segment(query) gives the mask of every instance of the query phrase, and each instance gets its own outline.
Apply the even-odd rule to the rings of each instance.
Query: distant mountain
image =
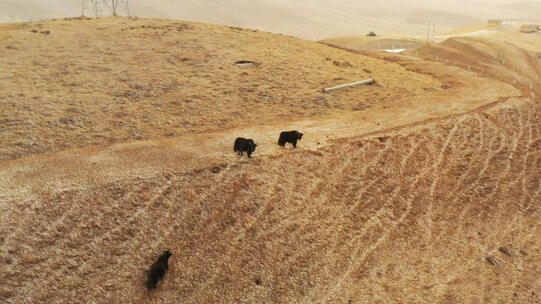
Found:
[[[296,1],[276,0],[139,0],[130,2],[130,11],[133,16],[189,20],[251,28],[297,36],[308,39],[322,39],[327,37],[362,34],[371,31],[402,34],[423,34],[426,30],[426,25],[429,19],[435,20],[438,31],[447,31],[462,27],[484,23],[487,18],[540,16],[541,2],[533,2],[493,1],[479,0],[450,2],[441,0],[404,1],[400,0],[392,2],[360,0],[300,0]],[[38,0],[3,0],[0,4],[0,21],[7,22],[22,20],[31,20],[77,16],[81,14],[81,1],[55,0],[42,1]]]

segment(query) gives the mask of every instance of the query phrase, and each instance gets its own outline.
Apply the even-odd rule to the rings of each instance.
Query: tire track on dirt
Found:
[[[152,257],[166,249],[174,252],[170,235],[174,230],[178,228],[179,223],[171,219],[178,214],[183,208],[187,199],[187,190],[179,187],[190,182],[190,177],[186,175],[170,177],[171,182],[170,187],[163,191],[161,196],[153,203],[157,205],[154,209],[150,208],[145,211],[148,221],[143,218],[132,224],[138,227],[137,233],[133,233],[122,245],[122,251],[138,251],[150,253]],[[157,229],[157,225],[163,227],[162,229]],[[166,242],[171,245],[166,246]]]
[[[219,224],[223,222],[223,218],[224,214],[230,211],[239,196],[240,191],[244,188],[247,183],[247,179],[246,172],[239,172],[238,175],[241,175],[241,178],[237,178],[236,180],[232,181],[233,185],[232,190],[228,193],[224,193],[224,203],[221,210],[213,214],[209,214],[208,218],[205,221],[206,225],[201,224],[195,225],[196,229],[187,235],[184,243],[180,247],[182,248],[206,239],[205,236],[210,235],[216,230],[222,231]],[[204,283],[198,285],[190,291],[194,293],[199,293],[203,290],[210,288],[209,284],[217,281],[216,279],[219,273],[218,271],[212,273],[210,277],[206,279]],[[230,175],[229,178],[231,179],[237,175]],[[221,233],[215,233],[215,235],[221,235]]]
[[[361,153],[354,147],[352,153],[347,153],[347,156],[351,163],[345,170],[346,174],[340,173],[341,179],[335,184],[340,186],[329,191],[331,200],[327,200],[328,210],[336,210],[338,219],[335,220],[336,230],[333,230],[334,236],[330,238],[330,243],[328,246],[328,250],[334,253],[341,251],[350,251],[349,247],[355,247],[355,242],[351,239],[344,239],[342,229],[354,231],[355,229],[353,217],[354,216],[351,212],[351,206],[357,203],[356,200],[357,192],[361,191],[366,180],[366,173],[370,167],[376,166],[382,158],[390,150],[391,146],[387,141],[382,149],[378,149],[377,155],[368,165],[364,165],[359,159]],[[339,261],[334,264],[338,267]],[[342,242],[343,246],[339,246]]]
[[[50,237],[49,233],[56,230],[60,226],[66,222],[66,219],[74,216],[74,214],[81,214],[81,210],[76,210],[81,207],[85,208],[88,207],[73,201],[70,205],[69,209],[64,212],[60,218],[51,225],[45,228],[44,232],[45,236],[42,235],[42,237]],[[135,195],[136,191],[132,191],[130,192],[124,192],[123,197],[118,199],[120,201],[130,201],[134,200]],[[121,210],[126,207],[116,202],[111,213],[115,213],[119,210]],[[79,228],[86,223],[81,222],[76,225],[70,225],[69,228],[72,229],[68,232],[81,229]],[[102,214],[98,214],[95,218],[103,218],[103,212]],[[121,189],[121,186],[115,186],[116,189]],[[103,206],[104,207],[111,207],[111,205]]]
[[[348,179],[349,175],[345,173],[355,165],[352,155],[353,147],[342,147],[333,153],[334,161],[327,162],[331,165],[332,174],[326,178],[322,179],[317,183],[309,197],[312,197],[312,204],[309,205],[310,209],[305,209],[303,217],[311,220],[304,221],[299,229],[306,229],[305,225],[308,223],[316,223],[320,221],[319,215],[318,211],[322,209],[328,210],[333,207],[329,203],[334,202],[338,198],[332,194],[337,191],[341,191],[337,186]],[[304,248],[303,252],[297,252],[291,255],[290,259],[298,259],[305,254],[305,251],[313,250],[310,248]],[[332,164],[339,163],[339,160],[343,160],[337,168],[332,169]],[[275,227],[268,232],[273,233],[277,231],[278,227]],[[309,247],[317,246],[317,244],[311,244]],[[333,246],[328,246],[329,250],[332,250]],[[316,193],[319,194],[316,200]]]
[[[506,167],[504,171],[506,175],[510,170],[512,155],[516,149],[521,138],[524,137],[524,130],[521,117],[522,117],[522,112],[519,116],[519,134],[513,143],[513,147],[509,153],[509,157],[507,158]],[[505,239],[512,234],[513,231],[525,229],[523,221],[520,221],[520,224],[515,228],[510,224],[506,225],[503,230],[498,230],[497,232],[493,232],[495,239]],[[475,261],[463,268],[448,279],[445,284],[448,284],[458,277],[471,270],[478,265],[486,262],[482,257],[479,260]],[[479,252],[484,256],[491,256],[495,254],[501,246],[499,245],[493,245],[492,249],[487,251],[480,247],[479,248]],[[519,223],[516,219],[523,219],[527,208],[523,208],[520,213],[514,215],[514,219],[507,222],[512,223]],[[504,213],[500,205],[498,214],[499,220],[498,222],[503,222]],[[531,135],[530,131],[528,138],[524,138],[522,141],[526,140],[527,144],[527,151],[530,151]],[[538,188],[538,193],[534,194],[531,201],[532,203],[534,201],[536,196],[541,192],[541,178],[540,180]],[[522,170],[520,171],[522,176],[527,176],[526,165],[526,159],[525,161]],[[500,187],[497,186],[495,191],[490,194],[495,195],[496,191],[500,190],[503,191]],[[504,179],[500,174],[500,177],[497,181],[498,184]],[[516,242],[520,242],[528,236],[524,236],[523,238],[515,241]],[[463,228],[464,224],[458,226]],[[527,117],[531,117],[529,113]],[[528,126],[528,118],[526,123]],[[486,290],[486,288],[482,288],[482,290]],[[484,201],[488,201],[488,197],[487,199]]]
[[[475,267],[482,263],[486,263],[485,256],[493,256],[499,251],[500,245],[495,245],[489,250],[480,250],[482,256],[477,260],[473,262],[466,267],[464,267],[458,272],[449,277],[448,279],[443,282],[439,281],[444,285],[448,285],[458,277],[463,275],[467,272],[471,271]],[[519,230],[526,229],[522,223],[520,226],[508,230],[503,232],[501,239],[504,239],[514,231]],[[523,241],[524,239],[529,237],[534,232],[529,232],[531,233],[522,237],[522,238],[515,241],[519,243]],[[540,183],[540,188],[538,192],[541,194],[541,180]],[[523,214],[516,215],[516,217],[525,215],[521,212]],[[537,229],[533,229],[533,231],[537,231]],[[483,291],[487,288],[482,288]]]
[[[361,179],[364,180],[367,175],[368,170],[372,168],[381,161],[384,154],[391,148],[388,142],[383,149],[366,165],[364,167],[361,174]],[[382,179],[380,178],[371,180],[368,185],[360,189],[354,199],[355,203],[349,210],[350,213],[357,209],[361,203],[361,199],[360,199],[363,194],[367,193],[370,188]]]
[[[481,201],[476,203],[476,205],[482,206],[492,198],[499,191],[501,191],[500,184],[508,174],[510,170],[512,156],[518,145],[519,140],[522,136],[522,134],[519,130],[519,135],[514,138],[511,149],[507,154],[506,166],[502,173],[496,178],[495,185],[489,194],[485,196]],[[472,185],[469,189],[474,189],[480,186],[478,181],[483,177],[488,170],[489,163],[506,147],[507,137],[508,130],[503,129],[498,125],[494,125],[497,130],[501,130],[500,134],[502,134],[502,139],[500,147],[488,157],[486,162],[476,181]],[[479,261],[474,261],[470,263],[465,263],[460,266],[461,270],[457,270],[457,273],[447,280],[447,284],[454,279],[460,274],[469,271],[479,263],[484,262],[484,258]],[[465,226],[464,219],[466,215],[473,206],[473,204],[469,204],[460,214],[458,222],[458,234],[464,233]],[[495,245],[491,250],[476,243],[471,244],[478,248],[478,252],[483,256],[491,255],[500,247]],[[496,236],[495,234],[508,235],[507,231],[510,226],[509,226],[502,231],[498,230],[498,232],[494,231],[491,235]],[[498,213],[500,220],[504,213],[498,209]],[[453,203],[457,201],[454,199]]]
[[[506,141],[505,134],[506,131],[501,130],[504,134],[504,138],[500,141],[500,145],[498,149],[495,153],[488,153],[491,154],[486,160],[484,166],[480,172],[478,177],[475,182],[470,185],[465,191],[470,191],[467,189],[474,189],[479,186],[477,182],[484,173],[488,170],[488,165],[495,156],[502,150],[505,145]],[[478,262],[477,260],[471,264],[464,267],[458,267],[463,269],[461,270],[457,270],[458,272],[457,274],[452,276],[447,279],[445,283],[439,282],[444,286],[449,286],[449,283],[457,277],[459,273],[463,273],[472,269]],[[467,226],[463,223],[463,219],[468,210],[472,207],[470,203],[466,208],[466,209],[462,211],[459,218],[459,222],[457,226],[459,227],[459,231],[461,231]],[[450,203],[454,205],[459,198],[456,198]],[[490,252],[492,253],[500,247],[496,247]],[[478,249],[482,253],[485,251],[481,248]],[[496,127],[497,129],[501,129],[497,126]],[[480,260],[484,262],[484,259]],[[461,232],[456,232],[459,234]]]
[[[392,217],[392,213],[386,212],[389,210],[384,210],[387,206],[392,204],[396,200],[402,189],[402,183],[398,183],[396,188],[394,189],[390,198],[381,207],[374,211],[373,215],[365,223],[361,229],[357,241],[353,242],[354,243],[360,244],[356,246],[355,255],[358,255],[362,247],[360,240],[366,233],[370,227],[378,225],[383,226],[383,225],[379,219],[386,214]],[[400,173],[405,168],[408,163],[408,161],[414,154],[418,146],[416,143],[411,145],[411,147],[407,154],[403,155],[400,161],[400,166],[398,170]]]
[[[404,213],[396,220],[392,220],[388,227],[384,229],[382,233],[374,243],[370,245],[367,249],[360,253],[360,251],[363,247],[360,243],[356,249],[356,252],[354,256],[358,256],[358,258],[350,258],[350,263],[343,276],[341,276],[336,284],[325,299],[324,302],[327,303],[331,297],[336,296],[337,291],[343,284],[346,279],[350,276],[352,272],[363,264],[369,254],[378,248],[380,244],[384,242],[387,238],[405,218],[409,215],[412,208],[412,204],[415,197],[413,197],[405,202],[406,207]],[[377,213],[371,217],[369,221],[367,221],[361,230],[360,235],[358,239],[365,235],[368,228],[368,223],[371,222],[379,223],[383,228],[383,224],[378,220],[381,218],[380,214],[388,214],[390,219],[394,216],[390,213],[382,211],[385,205],[382,208],[378,209]],[[414,188],[422,178],[430,172],[430,169],[420,173],[413,184]],[[394,201],[394,199],[399,192],[397,188],[393,194],[394,198],[389,201]],[[413,152],[407,154],[413,156]],[[407,164],[407,161],[400,163]],[[376,215],[377,219],[373,220]],[[411,149],[414,149],[413,145]]]
[[[103,246],[96,246],[98,242],[102,242],[106,239],[115,239],[110,236],[115,232],[122,231],[125,227],[123,226],[132,225],[132,220],[139,216],[143,211],[144,213],[145,208],[140,208],[130,219],[125,221],[123,225],[117,226],[112,229],[106,231],[98,237],[93,238],[91,242],[82,245],[81,248],[84,248],[94,253],[94,254],[101,255]],[[40,291],[37,289],[32,287],[35,282],[32,280],[28,280],[23,283],[23,290],[27,290],[33,298]],[[51,268],[53,265],[58,263],[57,259],[48,259],[41,266],[48,268]],[[72,251],[76,251],[77,249],[70,248],[68,251],[64,250],[62,259],[72,256]],[[79,270],[87,267],[86,262],[80,265],[77,271],[70,274],[70,276],[76,276]],[[135,192],[130,192],[129,197],[135,196]],[[41,271],[37,271],[40,277],[44,275]],[[58,287],[57,284],[64,284],[61,282],[56,282],[55,287]],[[166,189],[170,186],[164,186],[162,190]],[[43,277],[39,280],[48,280]],[[56,249],[59,246],[55,246]],[[144,206],[148,207],[149,205]]]
[[[467,116],[462,116],[454,125],[450,131],[433,165],[429,170],[432,172],[433,178],[429,191],[429,195],[428,199],[429,203],[426,208],[426,212],[425,217],[427,221],[428,225],[425,232],[426,237],[428,240],[432,240],[433,222],[434,215],[433,208],[435,199],[434,195],[439,178],[440,174],[437,173],[437,169],[440,168],[443,161],[446,157],[446,152],[451,142],[459,128],[464,122],[467,118]]]
[[[277,196],[273,190],[278,183],[278,180],[280,176],[278,172],[275,171],[274,174],[271,174],[271,178],[265,178],[265,185],[268,185],[267,190],[267,195],[261,195],[268,197],[262,204],[252,219],[246,224],[241,232],[240,231],[234,241],[245,239],[247,231],[254,229],[261,220],[271,208],[270,206],[276,204],[276,198],[281,199],[281,198],[278,194]]]
[[[457,178],[454,186],[446,197],[457,198],[456,194],[458,189],[462,187],[465,179],[470,176],[473,170],[475,169],[473,165],[478,163],[481,159],[482,153],[486,148],[485,131],[484,125],[478,114],[475,120],[479,122],[479,133],[478,137],[480,142],[476,147],[472,156],[467,164],[467,169],[461,173],[459,177]]]
[[[15,238],[24,233],[23,228],[28,223],[29,223],[35,214],[31,209],[31,202],[29,201],[18,203],[23,209],[21,212],[21,216],[16,216],[10,215],[10,218],[17,219],[13,228],[10,233],[9,229],[6,235],[2,237],[2,245],[1,249],[5,255],[9,254],[9,249],[11,244],[10,241]],[[6,221],[5,223],[10,221]],[[6,206],[7,209],[7,203]]]
[[[528,188],[526,187],[527,179],[527,174],[528,170],[527,166],[528,162],[528,158],[531,152],[531,146],[533,142],[532,119],[531,120],[532,112],[528,112],[528,116],[526,120],[526,125],[528,129],[528,138],[526,147],[526,151],[524,151],[525,156],[524,159],[524,164],[522,170],[524,173],[522,176],[521,183],[522,193],[524,194],[524,198],[522,203],[523,207],[525,205],[527,200],[528,200],[529,192]]]
[[[541,231],[537,227],[541,226],[538,222],[536,229],[532,229],[526,226],[524,215],[525,216],[526,209],[521,209],[520,213],[513,216],[512,222],[521,224],[518,227],[509,231],[509,234],[513,234],[516,231],[524,231],[526,230],[530,232],[517,240],[513,243],[520,243],[524,244],[527,238],[535,237],[534,231]],[[514,269],[519,270],[517,271],[522,271],[524,263],[522,259],[519,260],[513,259],[512,262]],[[518,290],[517,286],[520,284],[517,279],[512,282],[512,286],[511,290]],[[537,215],[532,213],[531,217],[540,217]],[[541,178],[540,180],[540,187],[541,185]],[[519,235],[522,233],[518,233]]]
[[[499,140],[500,144],[496,150],[490,149],[482,167],[477,176],[477,178],[470,183],[465,191],[470,191],[475,188],[479,186],[479,182],[486,174],[493,159],[506,147],[506,143],[508,139],[507,131],[501,128],[497,125],[493,124],[496,129],[502,130],[501,134],[503,139]],[[458,233],[463,232],[464,226],[464,219],[467,214],[473,206],[472,204],[468,204],[460,213],[458,217]],[[455,204],[459,199],[459,197],[455,197],[450,203]]]
[[[204,195],[195,195],[198,199],[191,202],[192,205],[197,205],[202,206],[205,201],[213,194],[217,192],[217,188],[224,185],[226,183],[225,181],[229,182],[231,177],[237,176],[233,174],[230,174],[231,170],[231,166],[229,166],[224,170],[222,169],[217,179],[213,183],[213,187],[206,190]],[[177,191],[173,191],[173,199],[169,199],[170,203],[167,208],[165,215],[160,215],[160,222],[168,223],[172,222],[171,218],[175,215],[176,216],[181,210],[173,207],[175,202],[177,202],[179,196]],[[161,238],[157,238],[149,247],[151,251],[157,251],[153,249],[160,247],[163,247],[163,243],[167,240],[169,240],[169,237],[174,230],[178,228],[177,225],[169,225],[169,228],[165,230],[162,234]],[[175,184],[179,185],[183,185],[182,180],[180,180]],[[183,221],[183,218],[179,218],[179,221]],[[187,185],[189,181],[185,181]],[[185,178],[190,179],[189,176]]]
[[[106,232],[99,237],[95,238],[89,243],[83,246],[90,250],[94,252],[100,252],[97,243],[102,242],[106,239],[111,237],[112,234],[118,232],[123,229],[128,225],[131,225],[135,220],[141,216],[149,217],[147,210],[154,204],[163,197],[164,193],[166,193],[172,186],[172,182],[170,177],[166,179],[166,183],[156,191],[152,198],[142,207],[137,210],[130,216],[125,220],[124,224],[118,226]],[[145,220],[139,220],[139,222],[143,222]]]
[[[341,181],[333,183],[337,185],[343,184],[342,180],[353,185],[357,184],[361,186],[366,179],[366,175],[370,168],[374,168],[389,151],[392,146],[387,140],[382,148],[379,148],[375,157],[361,170],[362,174],[352,174],[353,170],[346,170],[349,166],[343,170],[349,173],[345,174],[341,173],[338,175],[342,177]],[[330,197],[336,200],[335,204],[347,207],[351,205],[349,198],[348,191],[337,187],[335,190],[330,192],[331,193]],[[339,236],[331,237],[333,245],[327,246],[332,250],[338,250],[338,243],[343,241]],[[351,219],[352,214],[350,208],[350,211],[344,214],[341,218],[345,225],[349,222],[355,221]],[[350,160],[357,159],[358,155],[352,155],[352,153],[346,153],[346,157]],[[356,247],[355,241],[351,240],[343,247]],[[361,162],[357,162],[354,167],[358,169],[363,167]],[[372,181],[371,184],[375,183],[384,177],[379,177]],[[379,211],[383,207],[373,210],[373,212]],[[341,198],[342,203],[340,204],[339,198]],[[361,193],[363,189],[367,189],[361,187]],[[352,160],[351,164],[355,164]],[[355,229],[354,227],[349,229]]]
[[[344,275],[339,281],[333,290],[330,294],[335,294],[338,288],[342,285],[346,278],[350,275],[353,270],[357,268],[366,260],[367,256],[377,248],[394,230],[409,214],[412,208],[412,204],[415,198],[416,197],[411,197],[406,203],[406,210],[398,220],[391,223],[390,226],[392,227],[385,229],[385,230],[375,243],[371,245],[368,249],[363,252],[360,257],[356,261],[355,265],[350,266]],[[442,155],[447,149],[452,138],[456,132],[459,124],[455,124],[449,133],[445,142],[441,149],[437,160],[435,160],[434,165],[430,169],[426,169],[418,175],[414,183],[413,184],[413,188],[415,188],[421,179],[429,173],[434,171],[437,166],[442,163],[443,158]],[[329,301],[329,297],[326,298],[326,302]],[[409,153],[409,155],[413,155],[413,153]]]
[[[536,200],[536,196],[537,197],[541,195],[541,177],[538,182],[537,191],[533,194],[531,199],[527,206],[526,205],[523,209],[524,213],[525,211],[530,209],[534,203],[535,202],[539,203],[541,200]]]
[[[527,138],[522,138],[525,136],[524,127],[523,117],[522,113],[519,113],[518,118],[518,135],[514,137],[514,140],[502,174],[498,177],[496,181],[495,186],[488,195],[484,196],[480,203],[483,205],[491,200],[499,191],[503,192],[505,190],[501,185],[508,177],[510,173],[512,165],[512,161],[518,156],[518,149],[519,143],[523,142]],[[497,212],[494,216],[494,218],[499,217],[500,221],[504,213],[502,210],[501,202],[497,200],[495,208]],[[519,174],[526,174],[526,172],[516,172]]]

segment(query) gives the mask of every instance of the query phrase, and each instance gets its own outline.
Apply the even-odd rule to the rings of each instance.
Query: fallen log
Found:
[[[363,80],[351,83],[344,84],[327,88],[325,88],[321,91],[326,92],[339,89],[353,86],[358,85],[366,85],[374,83],[374,80],[372,79],[365,79],[367,80]]]

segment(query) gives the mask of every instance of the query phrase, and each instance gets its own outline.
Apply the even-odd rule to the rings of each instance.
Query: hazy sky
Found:
[[[38,16],[49,14],[56,14],[52,17],[64,16],[60,14],[68,14],[75,15],[80,14],[82,0],[0,0],[0,15],[16,18],[31,18]],[[435,7],[444,6],[457,7],[480,6],[494,6],[503,4],[520,3],[528,3],[526,2],[541,4],[541,1],[509,0],[422,0],[420,1],[389,1],[391,5],[395,6],[400,3],[408,4],[410,6],[424,6],[428,3]],[[274,4],[288,3],[295,4],[312,5],[331,7],[335,5],[341,6],[345,4],[354,7],[360,7],[365,6],[376,7],[378,6],[385,7],[384,1],[362,0],[256,0],[250,1],[257,4],[271,3]],[[168,8],[173,9],[179,9],[183,6],[192,4],[198,1],[190,0],[128,0],[129,4],[134,12],[138,12],[142,8],[150,6],[155,6],[157,11]],[[199,0],[199,2],[206,2],[210,4],[222,1],[210,0]],[[229,3],[244,2],[241,0],[228,0]]]
[[[425,31],[427,19],[437,20],[438,30],[447,31],[466,26],[484,24],[488,18],[532,18],[541,19],[541,0],[534,1],[514,0],[424,0],[417,1],[403,0],[386,1],[366,0],[193,0],[131,0],[129,3],[131,15],[142,17],[177,19],[232,25],[288,34],[310,39],[320,39],[326,37],[364,33],[370,30],[401,34],[408,33],[417,34]],[[82,11],[81,0],[0,0],[0,22],[6,22],[79,16]],[[86,15],[93,16],[89,11]]]
[[[80,9],[82,0],[2,0],[0,3],[0,13],[6,14],[6,12],[23,10],[28,12],[28,15],[36,15],[37,11],[44,9],[51,11],[77,13]],[[423,0],[419,1],[408,1],[411,6],[420,5],[427,3],[436,5],[455,6],[464,6],[462,7],[485,5],[491,6],[512,3],[524,3],[528,2],[537,3],[541,3],[541,1],[515,0]],[[282,2],[310,4],[318,5],[325,3],[329,5],[333,5],[337,3],[348,3],[354,6],[365,5],[371,5],[379,1],[367,0],[275,0],[254,0],[251,2],[260,3],[276,3]],[[137,11],[138,6],[146,6],[150,3],[158,7],[163,6],[178,7],[177,3],[182,5],[183,2],[192,2],[194,1],[172,0],[128,0],[129,4]],[[211,0],[200,0],[203,2],[216,2]],[[232,3],[237,2],[237,0],[228,0]]]

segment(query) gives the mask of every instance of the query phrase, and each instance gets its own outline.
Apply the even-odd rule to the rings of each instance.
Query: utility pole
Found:
[[[430,25],[430,19],[428,19],[427,34],[427,43],[429,43],[429,39]]]
[[[111,10],[113,16],[116,16],[119,9],[122,9],[123,10],[125,15],[128,16],[130,15],[129,11],[129,7],[128,0],[111,0],[111,6],[110,10]]]
[[[118,4],[115,0],[111,0],[111,6],[110,10],[111,10],[113,16],[116,16],[116,8]]]
[[[105,9],[109,10],[113,16],[117,16],[117,14],[125,15],[126,16],[130,16],[128,0],[82,0],[82,16],[87,12],[90,14],[94,14],[95,17],[99,17],[102,15],[104,15],[100,13]]]
[[[431,18],[429,20],[428,18],[427,33],[427,43],[430,43],[430,31],[432,23],[433,22]]]

